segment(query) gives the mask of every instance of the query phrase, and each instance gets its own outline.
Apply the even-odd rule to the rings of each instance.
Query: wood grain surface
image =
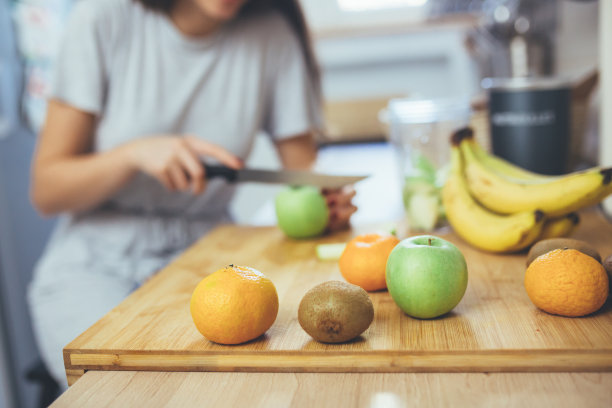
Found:
[[[386,291],[370,293],[376,316],[369,329],[355,341],[343,344],[323,344],[312,340],[301,328],[297,320],[298,304],[306,291],[325,280],[342,280],[336,262],[317,261],[314,247],[321,242],[345,242],[353,235],[364,231],[355,230],[314,240],[290,240],[275,227],[249,227],[230,225],[217,228],[136,291],[117,307],[64,348],[64,359],[70,384],[87,370],[214,371],[305,372],[460,372],[565,371],[612,371],[612,309],[610,300],[598,313],[580,319],[550,315],[537,309],[527,297],[523,285],[526,254],[496,255],[474,250],[450,232],[438,234],[459,246],[466,258],[469,271],[469,284],[464,298],[452,312],[440,318],[429,320],[414,319],[402,313]],[[189,310],[191,292],[203,277],[228,264],[247,265],[260,270],[273,281],[279,294],[280,310],[274,325],[261,337],[244,345],[224,346],[207,341],[194,327]],[[582,221],[574,237],[590,242],[605,256],[612,253],[612,225],[597,211],[582,213]]]
[[[582,407],[612,407],[612,373],[411,373],[386,374],[326,373],[197,373],[175,372],[112,372],[90,371],[53,403],[50,408],[75,407],[204,407],[317,407],[321,408],[354,407],[385,408],[414,407]]]

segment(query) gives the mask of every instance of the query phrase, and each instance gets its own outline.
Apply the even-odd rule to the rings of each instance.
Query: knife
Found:
[[[355,183],[369,176],[350,176],[332,175],[300,170],[269,170],[245,168],[236,170],[222,165],[216,165],[204,164],[206,179],[210,178],[221,177],[230,182],[249,182],[274,183],[296,185],[310,185],[325,188],[340,188],[346,185]]]

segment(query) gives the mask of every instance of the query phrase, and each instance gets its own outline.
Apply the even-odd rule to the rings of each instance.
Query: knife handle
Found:
[[[227,181],[232,182],[236,181],[237,177],[237,170],[225,166],[219,165],[210,165],[205,163],[203,164],[205,172],[205,178],[208,179],[216,177],[221,177],[226,179]]]

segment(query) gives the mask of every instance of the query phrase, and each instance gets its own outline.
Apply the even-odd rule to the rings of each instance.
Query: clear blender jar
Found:
[[[441,191],[449,171],[450,147],[450,137],[454,131],[469,124],[471,116],[470,100],[464,99],[391,99],[384,114],[388,127],[388,136],[394,148],[401,173],[402,198],[405,210],[405,222],[409,231],[432,231],[445,225],[445,214],[441,197]]]

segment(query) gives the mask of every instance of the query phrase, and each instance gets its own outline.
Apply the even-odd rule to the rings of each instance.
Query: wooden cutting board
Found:
[[[297,307],[304,293],[319,283],[330,280],[343,280],[336,262],[320,262],[315,256],[315,246],[320,243],[345,242],[357,233],[376,231],[372,228],[349,231],[318,239],[297,241],[287,238],[275,227],[249,227],[229,225],[217,228],[136,291],[117,307],[64,348],[64,356],[69,382],[73,382],[87,370],[225,371],[300,372],[459,372],[564,371],[612,371],[612,301],[589,317],[571,318],[550,315],[537,309],[530,301],[523,288],[526,254],[498,255],[481,252],[469,246],[451,232],[439,235],[457,244],[465,255],[469,271],[469,283],[464,298],[454,310],[443,317],[431,320],[418,320],[403,314],[386,291],[370,293],[376,316],[369,329],[355,341],[343,344],[322,344],[312,340],[301,328],[297,320]],[[229,264],[248,265],[261,271],[273,281],[279,294],[280,308],[276,321],[263,337],[236,347],[210,343],[195,329],[189,311],[191,292],[203,277]],[[583,220],[574,237],[591,242],[604,257],[612,253],[612,224],[595,210],[581,214]]]

